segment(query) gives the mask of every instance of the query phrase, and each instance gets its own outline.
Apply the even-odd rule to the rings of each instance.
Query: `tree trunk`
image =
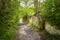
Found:
[[[35,16],[39,19],[39,23],[40,29],[41,30],[45,29],[45,20],[44,22],[43,18],[40,13],[40,2],[38,0],[34,0],[34,4],[35,10]]]

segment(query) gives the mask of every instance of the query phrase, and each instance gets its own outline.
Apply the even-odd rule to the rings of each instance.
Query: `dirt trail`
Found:
[[[44,39],[40,36],[39,36],[37,32],[36,32],[27,25],[25,24],[20,24],[17,34],[18,34],[17,37],[18,35],[17,39],[20,40],[42,40]]]

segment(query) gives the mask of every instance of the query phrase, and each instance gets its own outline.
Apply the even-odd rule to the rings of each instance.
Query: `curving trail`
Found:
[[[40,36],[39,36],[37,32],[36,32],[27,25],[25,24],[20,24],[18,29],[17,36],[17,40],[42,40],[44,39]]]

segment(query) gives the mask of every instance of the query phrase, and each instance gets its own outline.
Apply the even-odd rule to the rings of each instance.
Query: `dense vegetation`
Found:
[[[24,22],[29,25],[30,25],[32,29],[36,30],[40,35],[41,37],[42,35],[45,39],[46,40],[60,40],[60,36],[58,35],[54,35],[49,33],[45,28],[46,26],[45,27],[45,22],[49,23],[52,27],[54,27],[59,30],[60,30],[60,3],[59,5],[60,1],[60,0],[46,0],[42,2],[39,0],[0,0],[0,40],[16,40],[16,34],[18,26],[18,23],[20,22],[18,22],[22,17],[23,21]],[[47,36],[46,37],[46,35],[47,35]]]
[[[12,0],[0,0],[0,40],[10,40],[10,39],[15,37],[16,35],[16,31],[18,24],[18,15],[17,12],[19,11],[17,11],[19,7],[19,2],[16,0],[10,1]]]
[[[60,29],[60,3],[59,5],[60,1],[60,0],[47,0],[42,4],[41,9],[41,11],[42,15],[46,21],[48,21],[51,25],[56,26],[56,28]]]

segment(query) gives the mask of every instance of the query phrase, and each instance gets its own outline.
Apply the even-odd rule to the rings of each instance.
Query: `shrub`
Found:
[[[17,9],[19,8],[19,5],[17,5],[18,3],[18,1],[14,0],[16,1],[12,0],[14,1],[8,0],[3,1],[5,0],[1,0],[0,3],[0,40],[10,40],[13,36],[14,38],[16,34],[16,30],[18,25],[18,16],[17,11],[18,13]]]
[[[46,0],[43,4],[42,2],[41,9],[41,14],[46,21],[52,25],[55,25],[56,27],[56,28],[60,29],[60,0]]]

